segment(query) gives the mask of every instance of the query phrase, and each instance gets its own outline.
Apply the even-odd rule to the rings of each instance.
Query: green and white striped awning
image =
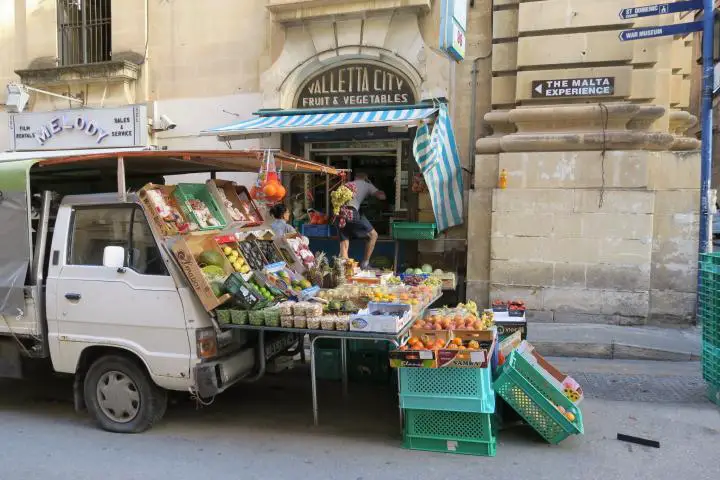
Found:
[[[406,126],[412,126],[437,112],[437,107],[423,105],[405,108],[352,110],[316,111],[309,110],[271,111],[255,113],[258,117],[244,121],[203,131],[202,135],[215,135],[221,138],[246,138],[262,136],[275,133],[312,132],[319,132],[353,128]]]

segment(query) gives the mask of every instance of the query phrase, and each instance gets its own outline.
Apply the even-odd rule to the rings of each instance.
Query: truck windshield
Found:
[[[70,242],[69,263],[73,265],[81,265],[102,266],[104,249],[108,246],[120,246],[126,250],[125,266],[140,274],[149,275],[168,275],[166,267],[143,212],[138,206],[94,206],[92,207],[78,207],[74,210],[72,236]]]

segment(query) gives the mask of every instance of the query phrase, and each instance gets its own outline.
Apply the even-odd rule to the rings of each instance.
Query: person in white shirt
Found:
[[[349,243],[350,239],[366,239],[366,244],[364,257],[360,264],[361,269],[367,269],[369,266],[369,261],[372,254],[378,237],[377,233],[365,216],[360,213],[360,207],[364,201],[369,196],[373,196],[381,200],[386,200],[386,195],[371,183],[366,173],[357,173],[353,182],[348,182],[353,184],[355,188],[355,192],[352,200],[346,205],[350,210],[350,214],[351,218],[347,218],[344,226],[339,228],[340,246],[340,256],[343,258],[348,258]]]

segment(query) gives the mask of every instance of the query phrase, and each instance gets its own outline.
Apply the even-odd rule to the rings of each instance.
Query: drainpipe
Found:
[[[468,159],[471,166],[470,171],[472,172],[474,181],[474,160],[476,137],[475,137],[477,110],[477,89],[478,67],[479,61],[491,57],[492,53],[492,48],[490,53],[484,56],[475,58],[472,63],[471,78],[471,100],[470,127],[468,143]]]
[[[150,96],[149,93],[149,77],[150,73],[149,58],[149,0],[145,0],[144,7],[144,17],[145,39],[144,64],[145,70],[143,73],[144,80],[143,81],[144,87],[144,92],[145,102],[149,101]]]
[[[703,254],[709,251],[708,239],[711,231],[710,202],[710,189],[712,168],[713,140],[713,125],[712,102],[714,74],[714,0],[703,0],[703,30],[702,61],[703,75],[701,109],[701,171],[699,249],[699,253]],[[698,292],[700,292],[702,279],[698,269]]]

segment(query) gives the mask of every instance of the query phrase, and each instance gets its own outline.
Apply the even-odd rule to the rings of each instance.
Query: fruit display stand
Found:
[[[397,347],[406,342],[415,317],[410,317],[410,321],[406,322],[402,328],[394,332],[349,331],[349,326],[346,322],[343,329],[337,330],[337,323],[323,327],[321,321],[317,324],[306,323],[304,328],[286,327],[281,326],[277,327],[265,325],[259,326],[247,324],[239,325],[233,323],[223,327],[264,332],[269,331],[295,333],[299,335],[310,335],[310,358],[316,359],[316,342],[328,339],[336,339],[340,341],[340,353],[343,393],[347,396],[348,388],[348,341],[370,341],[387,342]],[[311,364],[311,380],[314,424],[319,425],[319,413],[317,393],[317,367],[314,360]],[[422,317],[423,311],[440,298],[440,293],[436,292],[434,296],[423,303],[417,315]]]

